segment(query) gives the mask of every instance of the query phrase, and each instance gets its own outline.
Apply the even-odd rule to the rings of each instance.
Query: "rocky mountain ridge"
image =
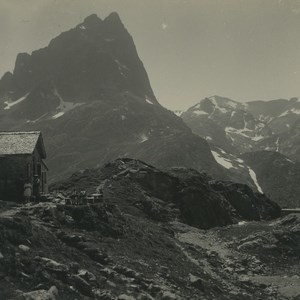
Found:
[[[124,158],[108,163],[103,168],[91,169],[73,174],[70,178],[53,185],[51,189],[70,193],[75,189],[83,189],[89,192],[95,192],[98,186],[103,186],[103,195],[109,194],[112,203],[118,204],[118,198],[130,194],[129,200],[125,197],[124,201],[131,201],[126,205],[121,207],[125,212],[128,206],[134,205],[152,217],[152,213],[156,214],[154,218],[162,221],[172,219],[175,215],[177,220],[181,220],[189,225],[205,229],[212,227],[225,225],[242,220],[260,220],[274,218],[280,215],[280,207],[261,193],[255,193],[247,185],[230,182],[215,181],[205,173],[200,173],[196,170],[184,168],[173,168],[162,171],[135,159]],[[113,196],[116,190],[119,194]]]

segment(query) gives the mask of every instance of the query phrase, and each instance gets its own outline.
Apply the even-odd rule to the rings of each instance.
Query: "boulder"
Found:
[[[18,300],[58,300],[58,289],[54,286],[53,286],[48,290],[41,289],[39,290],[34,291],[23,293],[25,292],[17,291],[16,294],[17,294],[15,299]]]

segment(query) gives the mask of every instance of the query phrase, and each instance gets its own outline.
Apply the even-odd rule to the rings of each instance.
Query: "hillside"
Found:
[[[0,201],[0,299],[35,299],[39,297],[46,300],[85,299],[165,299],[234,299],[238,300],[263,299],[296,299],[300,294],[297,273],[299,266],[299,219],[295,214],[276,221],[243,222],[241,204],[254,206],[259,215],[246,216],[250,220],[257,217],[273,218],[279,215],[275,204],[242,186],[230,183],[211,182],[208,176],[192,170],[178,168],[163,172],[139,161],[126,159],[120,159],[106,165],[102,168],[76,173],[66,180],[57,184],[54,188],[60,187],[66,194],[75,187],[93,191],[101,184],[103,199],[101,203],[86,205],[65,205],[61,193],[49,203],[29,204],[20,207]],[[233,223],[232,225],[204,230],[200,228]],[[233,210],[230,201],[239,208]]]

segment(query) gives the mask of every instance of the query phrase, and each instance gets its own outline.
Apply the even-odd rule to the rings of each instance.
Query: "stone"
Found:
[[[190,284],[194,287],[201,290],[204,288],[202,279],[198,277],[191,274],[190,273],[189,278]]]
[[[87,270],[83,269],[80,269],[77,275],[79,276],[88,282],[92,282],[96,281],[96,279],[95,275]]]
[[[94,295],[95,298],[101,300],[113,300],[116,298],[114,297],[113,297],[110,291],[97,289],[93,289],[92,291]]]
[[[179,300],[182,298],[173,293],[169,291],[163,291],[162,294],[161,299],[164,300]]]
[[[22,244],[17,247],[24,252],[28,252],[30,249],[31,248],[25,245],[22,245]]]
[[[84,295],[88,296],[92,296],[93,295],[92,290],[92,288],[88,282],[79,276],[77,275],[73,275],[71,278],[72,281],[74,281],[74,284],[79,291]]]

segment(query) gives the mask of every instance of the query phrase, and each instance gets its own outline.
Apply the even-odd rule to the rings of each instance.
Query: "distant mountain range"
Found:
[[[298,160],[300,156],[299,151],[299,145],[300,140],[297,136],[300,119],[300,99],[294,98],[287,100],[277,100],[265,102],[261,101],[242,103],[226,98],[218,96],[214,96],[204,99],[184,112],[180,114],[184,121],[196,134],[217,145],[224,149],[241,153],[258,150],[268,150],[279,151],[292,158]]]
[[[219,96],[213,96],[202,100],[184,112],[177,113],[192,130],[196,134],[204,138],[209,142],[216,161],[231,171],[238,172],[242,179],[249,172],[258,189],[264,192],[283,206],[299,206],[300,202],[299,176],[300,168],[300,98],[294,98],[287,100],[282,99],[264,102],[258,101],[243,103]]]

